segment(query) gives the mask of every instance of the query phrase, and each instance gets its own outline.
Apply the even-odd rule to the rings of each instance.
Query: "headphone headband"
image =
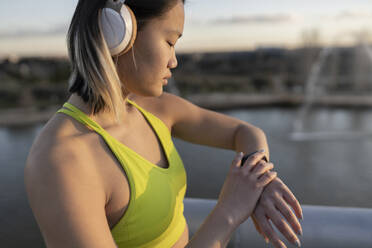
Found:
[[[113,9],[117,12],[120,13],[122,7],[125,3],[125,0],[108,0],[105,5],[105,8],[109,8]]]

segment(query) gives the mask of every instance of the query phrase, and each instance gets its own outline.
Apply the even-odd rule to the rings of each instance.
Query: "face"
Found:
[[[125,90],[137,95],[148,96],[159,96],[163,93],[164,79],[171,77],[171,69],[177,68],[177,61],[174,46],[182,34],[184,25],[184,6],[182,1],[178,1],[176,5],[173,7],[161,17],[153,19],[146,24],[137,35],[133,48],[123,55],[118,58],[118,70],[119,76],[124,85]],[[135,60],[132,59],[134,54]],[[134,64],[136,62],[136,68]]]

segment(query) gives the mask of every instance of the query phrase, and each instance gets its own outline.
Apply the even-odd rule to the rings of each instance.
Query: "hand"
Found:
[[[258,152],[247,159],[245,163],[241,166],[242,155],[237,154],[231,164],[230,169],[221,191],[219,197],[216,207],[220,209],[224,213],[234,226],[238,226],[248,218],[252,213],[264,187],[272,181],[276,176],[276,172],[270,171],[273,167],[273,164],[269,163],[257,163],[266,155],[262,152]]]
[[[275,247],[286,247],[284,243],[279,238],[277,234],[268,220],[270,220],[285,237],[289,241],[297,245],[301,243],[296,244],[297,241],[300,242],[294,232],[302,236],[302,228],[297,218],[303,219],[301,206],[295,197],[285,184],[278,178],[275,178],[270,184],[266,186],[262,193],[257,205],[252,216],[253,221],[257,230],[268,241],[269,239]],[[295,214],[293,212],[290,207],[294,210]]]

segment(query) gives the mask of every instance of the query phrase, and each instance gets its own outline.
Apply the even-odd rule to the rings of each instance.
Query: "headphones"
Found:
[[[125,53],[133,46],[137,33],[137,22],[134,14],[132,10],[125,4],[125,0],[108,0],[105,6],[102,10],[100,16],[100,25],[101,31],[112,56],[117,56],[121,55]]]

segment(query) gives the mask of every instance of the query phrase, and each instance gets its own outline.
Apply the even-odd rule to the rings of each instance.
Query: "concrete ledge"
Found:
[[[298,107],[305,103],[307,100],[304,95],[282,94],[264,94],[256,95],[240,93],[225,94],[223,93],[213,93],[209,94],[196,94],[184,97],[188,100],[202,107],[210,109],[218,110],[248,107],[260,107],[277,106]],[[318,96],[311,100],[313,106],[354,108],[355,107],[372,107],[372,96],[366,95],[333,95],[328,96]]]
[[[333,207],[302,205],[304,218],[301,223],[303,230],[303,236],[299,237],[303,247],[330,248],[372,248],[372,209],[358,208]],[[216,203],[216,200],[189,198],[184,198],[184,205],[185,208],[184,213],[189,225],[190,237],[191,238],[212,210]],[[265,247],[273,247],[266,244],[263,239],[256,231],[251,219],[247,220],[234,233],[228,247],[248,247],[252,248]],[[288,247],[296,247],[291,244],[280,234],[279,235]]]

